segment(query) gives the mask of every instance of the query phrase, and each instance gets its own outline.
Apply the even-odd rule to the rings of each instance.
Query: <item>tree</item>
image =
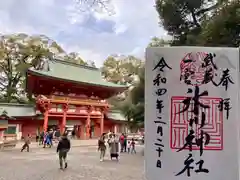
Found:
[[[140,68],[139,71],[138,75],[139,79],[138,83],[136,83],[134,87],[128,92],[128,95],[126,99],[120,103],[119,103],[117,107],[127,119],[129,123],[130,127],[143,127],[144,125],[144,91],[145,81],[144,72],[144,68]]]
[[[161,24],[163,25],[164,29],[168,31],[169,35],[173,36],[173,40],[172,45],[195,45],[199,44],[200,35],[204,30],[207,31],[209,27],[214,28],[213,24],[217,25],[216,21],[217,17],[221,14],[220,11],[224,11],[224,7],[235,2],[236,6],[235,7],[239,4],[239,0],[235,1],[225,0],[215,0],[217,1],[209,0],[156,0],[156,9],[159,15]],[[211,18],[212,22],[212,25],[207,27],[208,22]],[[237,27],[240,25],[236,25],[233,29],[231,32],[237,31]],[[236,13],[237,8],[233,8],[234,12],[227,12],[232,14]],[[221,36],[228,36],[229,34],[222,34],[226,32],[223,31]],[[202,39],[200,44],[204,44],[204,41],[208,39]],[[233,22],[230,17],[227,22]],[[225,24],[224,28],[229,25]],[[204,37],[209,37],[207,36],[201,36]],[[218,42],[222,44],[223,46],[222,42]]]
[[[85,61],[81,58],[79,54],[75,52],[72,52],[68,54],[64,54],[63,56],[63,60],[73,63],[86,66],[95,67],[96,67],[95,62],[93,61]]]
[[[94,61],[90,60],[89,60],[86,62],[88,66],[92,67],[96,67],[96,65]]]
[[[54,41],[45,36],[29,36],[25,34],[17,34],[15,35],[4,35],[0,36],[0,88],[1,92],[0,93],[0,97],[1,101],[8,102],[24,102],[26,99],[26,95],[24,87],[25,85],[25,75],[28,68],[33,67],[37,69],[41,68],[42,62],[49,59],[53,59],[55,53],[64,53],[63,49]]]
[[[232,1],[232,2],[225,4],[214,12],[213,16],[203,23],[202,27],[202,31],[199,36],[198,40],[200,45],[209,46],[220,46],[235,47],[239,47],[240,43],[240,2],[238,1]]]
[[[142,67],[144,63],[139,59],[134,57],[135,56],[125,56],[111,55],[113,56],[109,56],[105,61],[103,65],[102,70],[103,77],[109,81],[114,83],[121,84],[129,85],[133,83],[136,77],[135,75],[138,73],[140,67]]]
[[[88,65],[88,63],[83,60],[78,53],[74,52],[70,52],[72,53],[67,54],[64,56],[64,60],[69,61],[67,62],[71,62],[82,65]]]
[[[129,89],[123,93],[119,95],[112,97],[107,101],[112,105],[114,109],[120,110],[123,115],[125,116],[129,123],[130,127],[136,127],[143,126],[144,118],[144,62],[141,60],[132,56],[124,56],[112,55],[107,58],[102,68],[102,72],[105,79],[114,83],[129,85]]]
[[[149,47],[160,47],[169,46],[171,43],[171,41],[168,41],[161,38],[155,37],[154,36],[151,40],[151,41],[148,46]]]

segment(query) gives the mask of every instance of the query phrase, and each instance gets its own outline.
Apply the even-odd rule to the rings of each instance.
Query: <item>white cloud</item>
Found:
[[[113,0],[111,5],[114,7],[115,13],[111,15],[95,12],[87,11],[83,12],[80,6],[76,6],[73,0],[66,1],[64,0],[40,0],[36,1],[28,0],[21,0],[21,4],[16,0],[0,1],[0,33],[15,33],[22,32],[32,34],[44,34],[55,40],[60,44],[68,51],[75,51],[79,52],[83,59],[90,60],[94,60],[99,67],[109,54],[131,54],[140,57],[144,57],[144,50],[151,38],[151,37],[156,36],[166,37],[166,33],[158,26],[158,16],[154,7],[154,1],[144,0],[131,1],[123,0]]]
[[[125,31],[129,28],[125,25],[123,24],[116,24],[114,28],[114,30],[116,34],[117,35],[121,34],[125,32],[127,32]]]

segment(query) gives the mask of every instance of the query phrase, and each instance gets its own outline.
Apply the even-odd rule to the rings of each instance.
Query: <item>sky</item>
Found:
[[[82,0],[9,0],[5,1],[0,1],[0,34],[19,33],[25,33],[31,35],[42,34],[47,36],[54,40],[68,52],[77,52],[85,61],[92,60],[99,67],[110,54],[133,55],[140,58],[144,58],[144,51],[151,38],[155,36],[162,38],[166,38],[167,36],[166,32],[160,27],[159,22],[158,15],[154,7],[154,0],[112,0],[111,4],[107,4],[108,12],[104,11],[104,9],[97,6],[93,8],[89,8],[89,4],[80,4],[76,2]],[[89,3],[94,0],[88,0]]]

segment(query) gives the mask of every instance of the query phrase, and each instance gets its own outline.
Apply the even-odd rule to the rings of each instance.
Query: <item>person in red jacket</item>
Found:
[[[121,147],[121,151],[119,152],[123,152],[124,148],[124,143],[125,137],[123,133],[122,134],[119,139]]]

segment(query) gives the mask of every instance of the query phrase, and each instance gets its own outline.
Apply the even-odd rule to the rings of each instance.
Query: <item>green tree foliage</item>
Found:
[[[40,68],[41,64],[44,59],[52,59],[55,52],[63,52],[60,46],[56,45],[58,44],[45,36],[29,36],[25,34],[17,34],[15,35],[10,35],[0,36],[0,86],[1,94],[0,92],[1,101],[8,102],[23,102],[26,96],[24,89],[24,81],[26,72],[29,67]]]
[[[66,61],[82,65],[88,65],[87,62],[86,62],[81,58],[79,54],[75,52],[70,52],[72,53],[67,54],[64,56],[64,60],[66,60]]]
[[[209,46],[221,46],[234,47],[238,47],[240,44],[240,1],[234,1],[229,3],[228,3],[221,6],[221,8],[217,9],[214,13],[208,20],[203,23],[202,27],[202,31],[199,36],[198,40],[200,45]]]
[[[102,68],[102,74],[105,79],[111,82],[119,84],[132,84],[134,80],[134,76],[138,73],[140,67],[141,68],[143,66],[143,62],[139,59],[133,56],[123,56],[111,55],[113,56],[109,56],[105,61]]]
[[[114,55],[108,57],[104,63],[102,69],[102,73],[105,79],[114,83],[129,85],[129,89],[123,93],[117,96],[113,97],[109,99],[109,103],[113,105],[113,108],[120,110],[122,114],[126,117],[128,121],[130,126],[133,127],[142,126],[144,121],[144,62],[141,60],[133,56],[120,56]]]
[[[90,60],[86,61],[87,65],[91,67],[96,67],[96,65],[94,61]]]
[[[79,54],[75,52],[71,52],[68,54],[64,54],[63,59],[66,61],[81,65],[93,67],[96,67],[94,61],[85,61],[81,58]]]
[[[148,45],[148,47],[160,47],[169,46],[171,43],[171,41],[168,41],[161,38],[155,37],[153,37]]]
[[[135,56],[124,56],[112,55],[107,58],[104,63],[102,69],[102,74],[104,78],[108,81],[118,84],[122,84],[127,85],[131,87],[134,86],[139,72],[139,69],[143,66],[143,62],[139,59],[134,57]],[[112,97],[108,100],[110,104],[112,104],[115,108],[119,109],[120,104],[125,100],[129,93],[129,89],[123,93],[119,95]]]
[[[160,17],[160,21],[164,28],[173,38],[172,45],[212,45],[215,41],[214,45],[217,46],[225,46],[223,45],[237,46],[235,41],[233,39],[239,38],[239,0],[184,0],[156,0],[156,9]],[[237,33],[238,37],[235,37]]]
[[[126,99],[120,103],[118,104],[117,108],[121,110],[122,114],[126,117],[129,122],[129,125],[132,127],[142,127],[144,123],[144,89],[145,81],[144,72],[144,68],[139,68],[138,74],[137,74],[139,78],[138,77],[138,82],[128,91],[128,95]]]

